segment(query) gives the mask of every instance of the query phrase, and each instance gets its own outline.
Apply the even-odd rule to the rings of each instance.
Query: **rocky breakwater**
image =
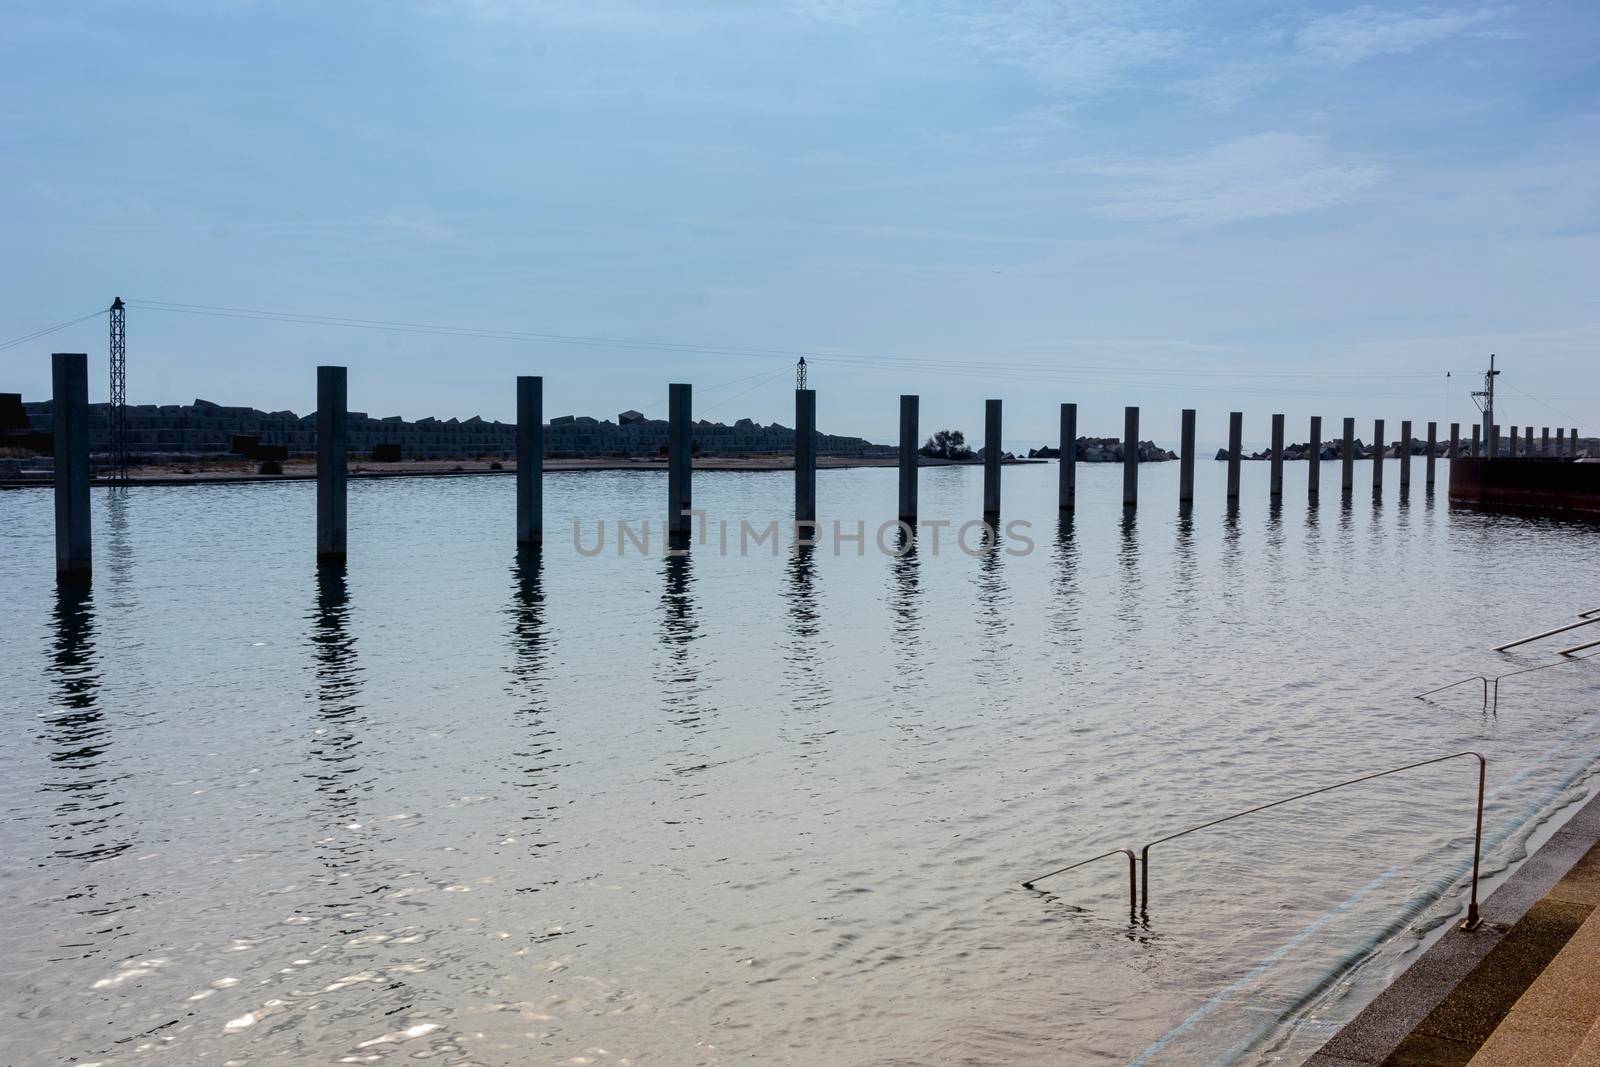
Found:
[[[1343,458],[1343,440],[1332,440],[1315,447],[1309,443],[1285,444],[1284,460],[1306,460],[1313,457],[1324,460],[1334,460]],[[1428,451],[1427,442],[1413,438],[1408,442],[1395,442],[1382,449],[1383,458],[1396,458],[1407,451],[1414,456],[1425,456]],[[1352,454],[1355,459],[1371,459],[1378,450],[1373,446],[1368,446],[1358,438],[1353,441]],[[1261,461],[1272,459],[1270,449],[1252,452],[1241,451],[1241,459]],[[1435,447],[1435,456],[1447,456],[1449,449],[1448,442],[1438,442]],[[1214,459],[1221,461],[1228,460],[1227,448],[1219,448]]]
[[[1076,442],[1076,455],[1079,462],[1123,462],[1125,454],[1122,442],[1119,438],[1093,438],[1079,437]],[[1159,462],[1172,461],[1179,458],[1175,452],[1161,448],[1150,441],[1140,441],[1137,445],[1137,462]],[[1060,458],[1060,449],[1049,446],[1043,446],[1028,451],[1028,458],[1043,459]]]

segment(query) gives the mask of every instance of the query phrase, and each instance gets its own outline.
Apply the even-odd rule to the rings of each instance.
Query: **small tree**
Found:
[[[929,437],[920,451],[922,455],[934,458],[957,460],[973,458],[973,451],[966,446],[964,435],[961,431],[945,429],[938,431]]]

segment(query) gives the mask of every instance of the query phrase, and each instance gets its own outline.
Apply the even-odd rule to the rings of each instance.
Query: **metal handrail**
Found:
[[[1470,676],[1415,696],[1415,699],[1421,699],[1474,680],[1481,681],[1483,688],[1483,706],[1486,711],[1489,706],[1489,686],[1490,680],[1483,675]]]
[[[1515,676],[1570,664],[1576,660],[1581,660],[1589,657],[1574,657],[1569,659],[1559,660],[1549,663],[1521,669],[1503,674],[1493,679],[1493,710],[1497,714],[1498,706],[1498,698],[1499,682],[1504,678]]]
[[[1480,753],[1464,751],[1378,772],[1313,790],[1197,825],[1152,841],[1143,846],[1140,852],[1142,911],[1147,914],[1149,902],[1149,852],[1152,845],[1160,844],[1249,815],[1340,788],[1453,759],[1471,756],[1479,763],[1478,790],[1472,878],[1468,914],[1460,928],[1469,931],[1477,928],[1481,921],[1477,904],[1486,767],[1486,761]]]
[[[1120,854],[1126,854],[1129,864],[1130,912],[1136,911],[1138,906],[1138,889],[1136,871],[1136,858],[1134,852],[1127,848],[1118,848],[1088,859],[1058,869],[1021,883],[1024,888],[1033,890],[1038,882],[1106,858]]]
[[[1530,643],[1574,629],[1593,624],[1600,623],[1600,608],[1595,611],[1583,613],[1578,616],[1582,621],[1555,628],[1547,631],[1497,646],[1492,650],[1500,652],[1525,644]]]
[[[1484,683],[1484,708],[1497,715],[1499,684],[1502,679],[1560,666],[1590,658],[1571,655],[1576,652],[1600,645],[1600,640],[1560,650],[1560,654],[1569,658],[1504,673],[1493,678],[1486,678],[1482,676],[1471,676],[1416,696],[1415,699],[1420,699],[1471,681],[1477,680]]]

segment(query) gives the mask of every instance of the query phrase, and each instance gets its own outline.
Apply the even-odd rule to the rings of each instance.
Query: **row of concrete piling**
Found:
[[[86,355],[58,353],[53,358],[56,536],[58,573],[88,573],[91,563],[89,508],[89,433]],[[347,371],[343,366],[320,366],[317,378],[317,554],[326,561],[343,559],[347,543]],[[516,522],[518,543],[535,544],[543,541],[543,380],[537,376],[517,377]],[[692,385],[669,384],[667,487],[669,538],[682,540],[690,536],[692,500]],[[816,391],[795,390],[795,522],[816,522]],[[919,396],[900,396],[898,518],[914,525],[918,517]],[[986,518],[1001,511],[1002,401],[985,400],[983,507]],[[1077,404],[1060,404],[1059,508],[1076,508]],[[1122,498],[1125,508],[1137,508],[1140,408],[1125,407]],[[1194,499],[1195,409],[1181,411],[1179,502],[1186,505]],[[1231,503],[1240,497],[1244,413],[1230,412],[1227,454],[1227,498]],[[1269,492],[1275,500],[1283,496],[1284,415],[1272,415]],[[1345,418],[1341,445],[1343,492],[1354,488],[1355,419]],[[1405,490],[1411,483],[1411,421],[1401,422],[1400,485]],[[1434,486],[1438,424],[1427,423],[1425,485]],[[1309,462],[1308,494],[1316,500],[1320,487],[1321,461]],[[1310,446],[1321,453],[1321,417],[1310,418]],[[1460,425],[1451,423],[1448,456],[1461,454]],[[1373,462],[1373,489],[1382,489],[1384,463]],[[1385,422],[1374,423],[1374,445],[1382,454]],[[1488,435],[1487,456],[1497,455],[1499,426]],[[1473,424],[1470,456],[1480,454],[1479,427]],[[1533,427],[1527,427],[1523,454],[1533,455]],[[1540,455],[1550,455],[1550,433],[1544,429]],[[1555,456],[1563,455],[1564,431],[1557,429]],[[1517,427],[1512,428],[1510,449],[1516,453]],[[1577,429],[1570,436],[1570,454],[1575,454]]]

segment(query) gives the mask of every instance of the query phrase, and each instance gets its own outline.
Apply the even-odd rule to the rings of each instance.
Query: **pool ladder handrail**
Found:
[[[1494,651],[1501,652],[1584,626],[1600,623],[1600,609],[1594,609],[1589,611],[1578,613],[1577,617],[1582,621],[1572,623],[1537,634],[1522,638],[1494,647]],[[1574,646],[1578,647],[1591,647],[1589,646]]]
[[[1022,883],[1025,888],[1034,889],[1039,881],[1118,854],[1129,856],[1130,888],[1130,909],[1142,915],[1148,915],[1150,852],[1151,847],[1247,816],[1338,789],[1446,761],[1470,756],[1478,761],[1478,785],[1474,839],[1474,850],[1468,912],[1460,927],[1464,931],[1476,930],[1481,923],[1478,907],[1478,894],[1486,772],[1486,760],[1479,752],[1462,751],[1396,767],[1325,786],[1209,821],[1150,841],[1143,846],[1138,855],[1139,885],[1134,885],[1135,857],[1131,849],[1119,848],[1036,877]]]
[[[1024,889],[1036,889],[1036,883],[1043,880],[1118,854],[1127,855],[1129,865],[1130,912],[1136,912],[1138,904],[1138,890],[1135,853],[1130,848],[1118,848],[1084,860],[1074,863],[1021,883]]]
[[[1484,710],[1497,715],[1499,684],[1502,679],[1583,661],[1595,657],[1579,656],[1573,654],[1599,644],[1600,640],[1560,650],[1560,654],[1568,658],[1512,671],[1490,678],[1481,675],[1470,676],[1415,696],[1414,699],[1423,699],[1429,696],[1472,681],[1477,680],[1484,683]]]
[[[1482,701],[1484,710],[1489,710],[1489,687],[1491,680],[1482,675],[1470,676],[1415,696],[1414,698],[1419,700],[1435,694],[1475,680],[1480,681],[1483,687]]]

